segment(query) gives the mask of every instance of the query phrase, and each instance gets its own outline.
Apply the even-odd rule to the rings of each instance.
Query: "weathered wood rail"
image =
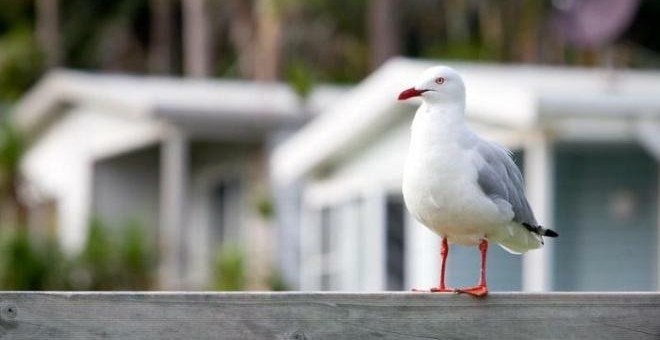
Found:
[[[124,339],[424,339],[660,339],[660,293],[554,293],[548,294],[494,293],[483,299],[448,294],[396,293],[220,293],[154,292],[0,292],[0,339],[90,339],[101,338]]]

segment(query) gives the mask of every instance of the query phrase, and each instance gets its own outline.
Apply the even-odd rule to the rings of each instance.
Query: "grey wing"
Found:
[[[484,165],[478,172],[478,184],[486,195],[492,198],[498,198],[503,199],[511,205],[514,214],[513,221],[532,226],[538,226],[534,215],[525,196],[524,189],[523,179],[519,169],[513,161],[508,150],[498,145],[489,143],[484,141],[480,141],[477,146],[478,153],[482,156],[485,161]]]

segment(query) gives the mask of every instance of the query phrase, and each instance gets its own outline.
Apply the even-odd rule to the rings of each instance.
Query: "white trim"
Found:
[[[154,123],[142,121],[134,121],[131,128],[120,132],[113,138],[103,141],[101,145],[96,145],[93,156],[95,160],[106,159],[125,154],[160,143],[163,138],[165,127],[160,123]]]
[[[656,235],[655,254],[654,258],[656,262],[654,279],[655,291],[660,291],[660,212],[656,211],[657,216],[656,227]],[[658,187],[657,189],[656,200],[660,201],[660,171],[658,171]],[[660,168],[660,163],[656,162],[656,167]]]
[[[657,217],[656,235],[657,239],[655,250],[655,256],[656,266],[655,268],[656,272],[655,279],[655,283],[654,281],[656,291],[660,291],[660,212],[656,211]],[[660,201],[660,171],[658,171],[658,186],[656,200]],[[660,167],[660,163],[656,162],[656,167]]]
[[[641,146],[653,157],[656,162],[660,162],[660,121],[649,118],[641,118],[635,123],[636,132],[636,136]]]
[[[300,241],[299,245],[300,253],[300,280],[299,285],[302,291],[313,291],[320,290],[321,286],[320,282],[321,264],[321,260],[318,254],[321,246],[320,239],[320,233],[321,213],[319,209],[313,208],[305,204],[303,199],[303,206],[301,210],[301,220]]]
[[[366,271],[364,274],[366,279],[363,284],[364,290],[384,290],[386,286],[386,224],[386,213],[385,208],[386,192],[378,189],[374,189],[365,195],[365,234],[370,236],[365,240],[366,253],[372,256],[365,261],[370,264],[365,267]]]
[[[116,74],[99,74],[67,70],[57,70],[49,73],[16,104],[13,117],[21,130],[31,132],[52,115],[62,103],[91,103],[108,107],[113,112],[144,118],[159,112],[168,116],[173,115],[185,120],[191,112],[206,114],[213,117],[217,121],[222,121],[233,114],[253,114],[264,119],[275,116],[290,117],[301,117],[302,107],[300,99],[289,86],[279,83],[263,83],[251,81],[186,79],[170,77],[151,77]]]
[[[536,131],[530,134],[524,153],[525,166],[524,166],[527,196],[531,206],[539,223],[548,227],[553,227],[554,195],[553,191],[554,185],[554,154],[551,142],[544,131]],[[540,249],[531,251],[523,255],[522,274],[522,285],[523,291],[540,292],[552,290],[553,265],[552,267],[553,240],[546,239],[545,245]]]
[[[406,221],[405,252],[406,256],[405,271],[405,289],[427,289],[438,286],[439,278],[439,266],[440,262],[439,255],[441,238],[428,228],[420,223],[411,215],[406,211]]]
[[[340,276],[340,281],[339,285],[341,290],[352,291],[358,291],[360,285],[359,278],[360,260],[358,250],[360,246],[359,239],[361,226],[359,220],[359,209],[361,209],[358,199],[353,199],[345,202],[338,207],[340,210],[339,237],[338,246],[339,250]]]
[[[161,257],[160,270],[160,282],[164,289],[179,288],[182,278],[182,264],[181,258],[185,253],[182,228],[185,224],[187,210],[189,141],[186,135],[175,127],[170,127],[161,147],[160,208],[160,222],[159,239]]]

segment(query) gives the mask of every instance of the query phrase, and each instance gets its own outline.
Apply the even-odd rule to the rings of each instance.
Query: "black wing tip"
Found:
[[[527,223],[522,223],[523,226],[529,231],[537,234],[542,236],[551,237],[557,237],[560,235],[555,231],[550,229],[546,229],[541,226],[533,226]]]
[[[549,229],[545,229],[544,232],[543,236],[552,237],[558,237],[559,235],[556,231]]]

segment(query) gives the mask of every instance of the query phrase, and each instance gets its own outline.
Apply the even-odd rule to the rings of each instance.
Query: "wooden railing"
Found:
[[[478,299],[463,295],[414,293],[241,293],[144,292],[1,292],[0,297],[0,339],[90,339],[101,338],[124,339],[630,339],[660,339],[660,293],[561,293],[539,294],[515,293],[492,293],[486,298]]]

